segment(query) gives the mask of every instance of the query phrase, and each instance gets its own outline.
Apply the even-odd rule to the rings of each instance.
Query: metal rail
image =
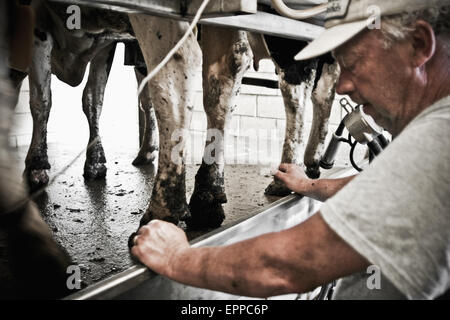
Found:
[[[264,34],[297,40],[310,41],[318,37],[323,30],[323,27],[306,22],[294,20],[277,15],[259,11],[254,14],[231,16],[227,17],[205,18],[200,20],[199,24],[206,24],[237,29]]]
[[[92,6],[100,8],[126,12],[137,12],[176,18],[188,19],[193,17],[202,3],[202,0],[52,0],[50,1],[86,6]],[[253,13],[257,13],[257,0],[212,0],[205,10],[203,16],[223,16],[235,14]]]
[[[112,277],[99,282],[65,298],[71,300],[102,299],[154,299],[161,300],[184,299],[235,299],[240,297],[229,294],[188,286],[173,281],[152,272],[142,265],[136,265]],[[269,206],[254,213],[251,217],[237,222],[231,226],[223,227],[194,240],[190,243],[195,247],[204,246],[217,246],[230,244],[270,232],[275,232],[289,228],[306,220],[319,209],[321,203],[310,198],[303,198],[295,193],[275,202]],[[336,178],[347,176],[356,172],[353,168],[340,171],[330,176]]]
[[[198,22],[201,24],[212,25],[243,30],[299,40],[310,41],[316,38],[323,30],[322,26],[308,22],[298,21],[267,12],[257,11],[257,0],[213,0],[207,8],[203,18]],[[200,4],[201,0],[94,0],[90,1],[86,0],[52,0],[50,1],[72,4],[92,6],[110,10],[132,13],[144,13],[182,20],[190,20]],[[318,0],[302,0],[293,2],[301,4],[300,8],[307,8],[313,6]],[[314,20],[314,23],[321,24],[321,20]],[[260,2],[265,4],[265,0]]]

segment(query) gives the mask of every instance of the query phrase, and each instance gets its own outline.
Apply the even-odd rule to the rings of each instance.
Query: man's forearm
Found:
[[[311,180],[309,185],[307,189],[302,194],[308,197],[310,197],[320,201],[325,201],[333,196],[357,175],[336,179],[323,179]]]
[[[368,263],[352,249],[328,227],[318,213],[305,222],[290,229],[275,233],[271,233],[234,244],[222,247],[210,247],[188,248],[174,258],[165,275],[174,280],[188,285],[226,292],[237,295],[265,297],[289,293],[299,293],[311,291],[318,286],[345,275],[362,270]]]
[[[275,263],[280,250],[267,251],[268,247],[273,244],[274,233],[223,247],[209,247],[189,248],[180,255],[167,276],[176,281],[197,287],[207,288],[211,290],[221,291],[236,295],[266,297],[289,292],[288,286],[293,284],[288,281],[285,273],[280,273],[280,263]]]

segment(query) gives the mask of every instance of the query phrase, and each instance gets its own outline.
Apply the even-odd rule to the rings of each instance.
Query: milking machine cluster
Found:
[[[363,106],[359,105],[353,107],[345,97],[339,101],[341,106],[347,113],[339,125],[330,142],[320,162],[320,166],[325,169],[330,169],[333,167],[335,158],[339,147],[342,142],[349,144],[351,148],[349,157],[352,165],[358,172],[363,170],[358,166],[354,160],[354,152],[357,144],[367,145],[369,149],[369,161],[373,160],[375,156],[379,155],[383,149],[387,147],[389,141],[383,134],[383,128],[376,124],[372,117],[364,113]],[[346,138],[342,137],[346,128],[348,132],[348,137]]]

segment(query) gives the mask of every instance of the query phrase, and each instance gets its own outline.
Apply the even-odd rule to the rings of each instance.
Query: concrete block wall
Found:
[[[281,158],[282,146],[285,134],[286,118],[282,96],[280,90],[243,85],[237,101],[237,106],[234,111],[229,130],[229,140],[227,144],[226,163],[257,163],[270,166],[278,164]],[[206,126],[206,116],[203,110],[201,85],[196,92],[196,101],[190,129],[191,130],[190,139],[199,139],[204,142]],[[257,73],[253,70],[248,71],[246,76],[258,78],[277,80],[273,63],[269,60],[263,60],[260,64],[260,69]],[[339,104],[340,96],[336,96],[329,123],[329,132],[326,142],[331,138],[331,133],[336,130],[344,115],[342,109]],[[336,160],[336,165],[346,166],[350,165],[349,158],[349,147],[342,145]],[[313,117],[312,102],[306,105],[305,126],[306,139],[308,139]],[[198,152],[198,146],[204,146],[203,142],[195,142],[196,148],[186,154],[191,163],[201,163],[202,152]],[[258,146],[248,147],[250,139],[245,137],[254,132],[258,133]],[[362,159],[364,151],[357,148],[356,159]],[[271,141],[275,136],[276,142]],[[238,151],[243,148],[243,152]]]
[[[243,85],[240,94],[237,98],[237,106],[233,114],[226,139],[226,162],[241,164],[247,163],[274,166],[280,161],[285,127],[285,112],[280,90]],[[136,92],[136,82],[133,69],[123,65],[123,47],[119,44],[105,94],[103,110],[100,123],[100,131],[103,141],[113,141],[115,145],[133,146],[137,151],[138,145],[138,118]],[[85,147],[89,136],[87,122],[81,107],[82,92],[88,77],[77,87],[73,88],[61,82],[53,75],[52,80],[53,105],[48,126],[48,143],[64,143],[75,144],[81,148]],[[201,76],[196,84],[195,102],[187,142],[187,163],[201,163],[206,135],[206,116],[203,110]],[[27,79],[22,87],[14,119],[14,127],[11,133],[10,141],[13,146],[26,146],[31,142],[32,121],[28,106],[29,94]],[[259,72],[248,71],[247,76],[276,80],[275,68],[271,60],[262,60]],[[328,141],[340,122],[343,115],[338,104],[333,107],[330,123]],[[337,165],[348,165],[349,148],[342,146],[337,159]],[[306,129],[308,138],[312,120],[312,104],[308,103],[306,110]],[[256,133],[256,140],[250,137]]]

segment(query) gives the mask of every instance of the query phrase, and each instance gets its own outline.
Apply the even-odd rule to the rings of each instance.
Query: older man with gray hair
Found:
[[[319,212],[306,221],[288,230],[264,235],[228,246],[195,248],[190,247],[182,230],[171,224],[156,220],[141,228],[131,252],[153,270],[177,281],[191,285],[243,295],[264,297],[293,292],[305,292],[336,279],[340,279],[334,298],[371,299],[436,299],[450,289],[450,139],[450,0],[335,0],[328,3],[326,31],[297,55],[296,59],[307,59],[332,51],[340,65],[341,73],[337,87],[337,93],[348,95],[381,125],[393,134],[395,140],[359,176],[333,180],[309,180],[298,167],[282,164],[276,176],[295,192],[325,201]],[[376,288],[367,285],[367,268],[374,264],[381,274],[381,281]]]

